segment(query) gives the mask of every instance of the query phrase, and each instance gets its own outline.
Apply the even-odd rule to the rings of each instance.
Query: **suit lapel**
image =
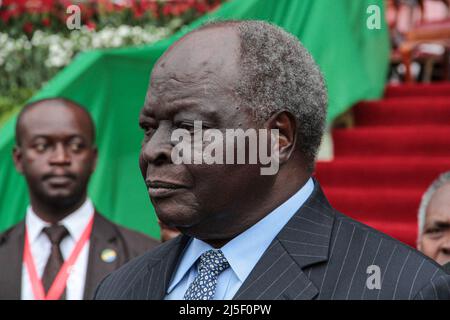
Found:
[[[94,222],[92,232],[90,239],[90,246],[84,293],[84,299],[92,299],[96,288],[102,279],[115,270],[126,261],[128,260],[128,254],[121,244],[117,240],[118,236],[117,231],[112,224],[96,212],[94,216]],[[109,252],[109,256],[105,254]]]
[[[235,300],[274,300],[297,299],[311,299],[318,293],[317,289],[311,282],[277,239],[274,240],[254,269],[233,298]]]
[[[318,294],[318,290],[302,270],[306,267],[321,262],[327,261],[332,228],[334,220],[332,209],[325,197],[317,181],[315,181],[315,188],[310,197],[276,237],[261,258],[236,294],[234,299],[243,300],[252,300],[265,299],[269,300],[280,299],[312,299]]]
[[[24,243],[25,225],[24,220],[7,232],[0,239],[0,264],[1,268],[0,279],[0,299],[20,300],[21,296],[22,270],[23,253]]]
[[[149,260],[147,267],[148,267],[148,271],[142,279],[136,283],[130,291],[134,294],[128,299],[145,300],[160,300],[164,299],[170,280],[179,260],[182,256],[183,251],[187,244],[190,238],[187,236],[181,235],[159,247],[159,252],[155,252],[152,259]]]

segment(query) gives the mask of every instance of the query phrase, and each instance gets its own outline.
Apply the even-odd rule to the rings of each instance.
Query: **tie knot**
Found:
[[[199,268],[199,272],[204,271],[210,272],[216,275],[220,274],[222,272],[230,266],[222,251],[220,250],[210,250],[203,253],[200,258]]]
[[[52,244],[53,245],[57,245],[59,246],[61,242],[68,234],[68,230],[62,225],[51,225],[50,227],[46,227],[43,229],[43,233],[45,233],[49,239]]]

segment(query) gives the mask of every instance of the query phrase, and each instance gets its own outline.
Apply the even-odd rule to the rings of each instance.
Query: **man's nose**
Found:
[[[439,249],[440,249],[441,252],[446,255],[450,255],[450,231],[447,231],[447,233],[444,240],[443,238],[442,241]]]
[[[71,161],[70,155],[68,151],[64,146],[62,143],[58,143],[53,151],[49,160],[50,164],[55,165],[70,165]]]
[[[171,163],[171,154],[173,146],[171,140],[171,134],[170,125],[166,124],[160,124],[158,128],[150,138],[144,145],[142,149],[142,158],[145,162],[150,163],[154,165],[161,165]]]

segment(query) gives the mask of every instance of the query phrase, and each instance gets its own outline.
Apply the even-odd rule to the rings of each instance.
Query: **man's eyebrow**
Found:
[[[218,114],[217,110],[212,109],[208,108],[204,108],[204,105],[203,105],[196,100],[186,99],[181,99],[183,100],[173,101],[171,104],[173,108],[171,111],[172,115],[183,112],[195,112],[202,116],[211,118],[216,119],[218,115]]]
[[[444,221],[434,221],[431,225],[431,227],[437,227],[443,229],[449,229],[450,227],[450,222]]]
[[[66,138],[68,139],[72,139],[76,138],[85,139],[86,137],[81,134],[72,134],[74,135],[70,135]]]
[[[33,141],[40,139],[51,139],[51,137],[52,136],[43,134],[39,134],[37,135],[33,135],[30,140]]]
[[[184,112],[196,112],[200,115],[204,117],[212,118],[216,120],[218,114],[216,110],[213,110],[202,108],[202,106],[197,100],[189,99],[185,98],[169,102],[170,107],[168,112],[164,114],[168,117],[173,117],[178,114]],[[151,103],[146,103],[141,110],[139,117],[139,123],[152,119],[156,120],[157,116],[156,116],[151,108]]]

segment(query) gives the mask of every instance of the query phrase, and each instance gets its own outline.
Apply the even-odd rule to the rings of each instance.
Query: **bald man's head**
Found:
[[[16,145],[21,146],[22,132],[27,121],[29,121],[27,115],[31,110],[36,110],[33,115],[37,118],[38,122],[46,120],[48,113],[54,108],[64,108],[69,112],[73,113],[81,122],[87,134],[90,138],[93,145],[95,142],[95,126],[92,118],[88,111],[78,103],[65,98],[48,98],[29,103],[23,107],[18,116],[15,129],[16,136],[15,134]]]

